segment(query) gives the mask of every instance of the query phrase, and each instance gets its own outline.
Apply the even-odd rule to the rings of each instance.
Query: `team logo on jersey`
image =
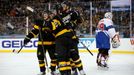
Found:
[[[68,15],[66,16],[62,19],[64,23],[68,23],[70,21],[71,17],[72,16]]]

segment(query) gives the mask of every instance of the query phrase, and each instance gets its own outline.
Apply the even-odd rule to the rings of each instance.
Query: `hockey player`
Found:
[[[45,30],[46,29],[49,28],[55,35],[56,52],[57,59],[58,63],[59,70],[61,74],[62,75],[71,75],[71,71],[70,60],[70,55],[72,47],[74,44],[74,42],[72,38],[74,35],[72,31],[66,27],[62,20],[62,16],[60,15],[56,15],[56,17],[55,15],[51,21],[50,21],[52,25],[46,26]],[[80,59],[79,59],[75,62],[81,66],[81,63],[79,63]],[[66,39],[66,43],[65,41]]]
[[[98,52],[97,59],[96,61],[98,66],[103,67],[108,67],[107,62],[109,57],[110,43],[110,38],[111,38],[113,42],[117,44],[118,43],[119,45],[119,37],[117,36],[119,36],[115,30],[115,27],[114,29],[112,18],[113,16],[111,12],[106,12],[103,19],[100,20],[97,26],[96,35],[95,39],[96,37],[96,47],[98,48]]]
[[[47,66],[49,65],[45,65],[44,58],[46,58],[45,55],[46,51],[48,51],[51,61],[50,67],[51,71],[51,75],[57,75],[55,70],[57,65],[55,53],[55,38],[51,31],[47,30],[49,29],[44,28],[50,24],[49,20],[50,20],[48,13],[49,12],[44,12],[43,15],[43,19],[39,19],[35,20],[35,21],[32,31],[27,35],[26,36],[24,40],[24,44],[26,45],[31,39],[37,36],[38,36],[38,41],[37,56],[39,64],[40,70],[41,73],[38,75],[46,75],[45,70],[46,72],[46,68],[45,66],[49,67]]]
[[[71,71],[70,60],[69,61],[70,55],[70,45],[74,45],[73,44],[72,40],[73,34],[70,29],[69,31],[65,26],[61,19],[60,18],[55,16],[55,17],[48,21],[47,25],[45,20],[45,22],[41,20],[37,20],[35,24],[34,28],[31,33],[29,33],[24,40],[24,44],[27,44],[30,40],[33,37],[39,33],[39,28],[41,28],[42,32],[47,31],[51,31],[54,34],[55,38],[55,53],[57,60],[58,64],[58,68],[61,74],[62,75],[71,75]],[[43,71],[45,70],[44,66],[44,62],[41,66],[42,66],[44,67],[40,70]],[[43,34],[43,37],[47,36],[43,33],[42,34]],[[42,56],[41,59],[42,60],[43,60]],[[45,73],[44,71],[43,73]],[[39,54],[40,56],[40,53]]]
[[[72,32],[65,27],[64,24],[59,17],[54,17],[51,22],[52,25],[48,28],[50,28],[50,30],[52,30],[55,35],[56,39],[55,41],[56,47],[56,53],[58,64],[59,70],[61,74],[62,75],[71,75],[71,69],[69,57],[70,55],[70,45],[72,45],[72,41],[71,37],[73,36]]]
[[[78,45],[79,41],[78,37],[76,35],[75,28],[76,28],[78,24],[82,23],[82,20],[79,13],[77,11],[73,10],[71,10],[70,5],[70,3],[66,1],[65,1],[61,3],[62,9],[60,12],[60,16],[63,18],[61,18],[67,29],[72,31],[72,32],[74,36],[72,37],[73,43],[74,44],[70,46],[71,48],[70,53],[70,57],[72,61],[71,60],[73,66],[73,63],[74,65],[73,67],[72,65],[72,75],[78,75],[77,71],[77,67],[81,75],[85,75],[85,73],[83,69],[83,66],[81,60],[79,56],[79,53],[77,45]]]

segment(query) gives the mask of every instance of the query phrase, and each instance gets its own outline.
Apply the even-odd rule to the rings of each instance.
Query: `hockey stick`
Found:
[[[18,54],[22,49],[25,45],[22,45],[20,49],[18,50],[13,49],[12,51],[13,53],[17,53]]]
[[[93,53],[87,48],[83,42],[80,42],[86,49],[93,57]]]
[[[46,64],[47,70],[47,72],[49,72],[48,61],[47,62],[46,52],[44,52],[45,51],[44,48],[43,43],[43,39],[41,33],[41,28],[39,26],[39,33],[42,43],[42,47],[43,51],[44,55],[44,59]],[[32,8],[28,6],[25,8],[35,14],[36,11]]]
[[[22,45],[20,49],[18,50],[13,49],[12,51],[13,53],[17,53],[18,54],[22,49],[25,45]],[[31,7],[27,6],[26,9],[32,12],[34,11]]]
[[[47,69],[47,72],[49,72],[48,61],[47,62],[46,52],[44,52],[45,51],[44,48],[43,44],[43,40],[41,32],[41,28],[39,26],[39,33],[41,40],[42,44],[41,44],[43,51],[44,55],[44,57]]]
[[[18,51],[14,49],[12,51],[13,53],[17,53],[18,54],[22,49],[25,45],[22,45],[20,49]],[[34,12],[34,10],[30,7],[28,6],[25,8],[32,12]]]

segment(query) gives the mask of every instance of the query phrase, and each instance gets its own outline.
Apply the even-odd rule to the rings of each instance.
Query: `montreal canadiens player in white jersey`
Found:
[[[113,24],[112,18],[113,16],[111,12],[106,12],[103,19],[100,20],[97,26],[96,33],[96,38],[95,36],[96,40],[96,47],[98,48],[98,52],[97,59],[96,61],[98,66],[101,67],[108,67],[107,62],[107,61],[109,57],[110,43],[110,37],[113,42],[112,45],[115,49],[116,48],[119,46],[119,37],[117,36],[119,36],[117,32],[116,32],[114,27]]]

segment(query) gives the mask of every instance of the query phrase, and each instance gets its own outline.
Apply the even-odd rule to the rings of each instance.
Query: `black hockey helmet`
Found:
[[[64,5],[69,6],[70,8],[71,4],[69,1],[63,1],[61,4],[62,7],[64,7]]]
[[[62,7],[60,3],[57,3],[54,7],[54,9],[52,10],[54,10],[58,13],[60,13],[62,11]]]
[[[69,8],[70,10],[71,5],[71,2],[67,1],[63,1],[61,4],[62,8],[62,12],[67,11]]]

